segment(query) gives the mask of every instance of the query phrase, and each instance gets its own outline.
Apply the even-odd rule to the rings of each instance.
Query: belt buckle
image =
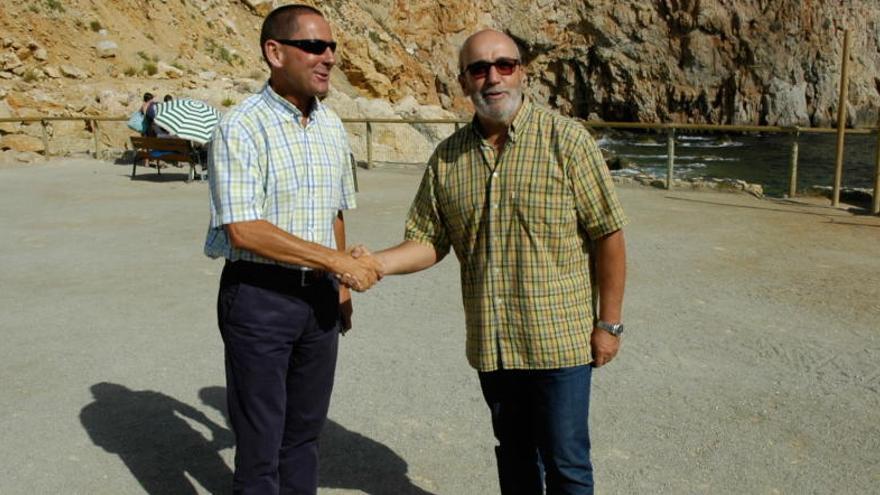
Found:
[[[299,272],[300,272],[300,287],[307,287],[313,284],[309,281],[309,277],[310,271],[301,269]]]

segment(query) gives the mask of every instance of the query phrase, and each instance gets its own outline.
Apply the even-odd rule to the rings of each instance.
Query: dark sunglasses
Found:
[[[520,60],[511,58],[499,58],[492,62],[486,61],[478,61],[467,65],[464,71],[468,73],[475,79],[481,79],[488,76],[491,68],[495,67],[499,75],[510,76],[521,63]]]
[[[329,46],[331,52],[335,52],[338,43],[334,41],[328,41],[317,39],[274,39],[274,41],[288,46],[292,46],[311,54],[320,55],[324,53]]]

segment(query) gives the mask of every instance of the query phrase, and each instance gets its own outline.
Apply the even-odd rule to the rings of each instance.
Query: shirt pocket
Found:
[[[529,176],[527,180],[521,181],[511,191],[511,202],[517,219],[532,232],[541,232],[552,236],[571,235],[568,227],[576,225],[576,217],[573,199],[561,170],[554,168]]]

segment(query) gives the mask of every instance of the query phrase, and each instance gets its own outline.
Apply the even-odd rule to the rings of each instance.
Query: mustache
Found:
[[[486,96],[492,94],[509,94],[509,91],[505,90],[501,90],[496,88],[490,88],[492,89],[487,89],[480,92],[479,94],[482,96]]]

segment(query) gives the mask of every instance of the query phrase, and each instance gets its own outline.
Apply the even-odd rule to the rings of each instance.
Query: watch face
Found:
[[[617,323],[613,324],[601,321],[597,325],[598,327],[603,329],[616,336],[618,336],[623,332],[624,328],[623,323]]]

